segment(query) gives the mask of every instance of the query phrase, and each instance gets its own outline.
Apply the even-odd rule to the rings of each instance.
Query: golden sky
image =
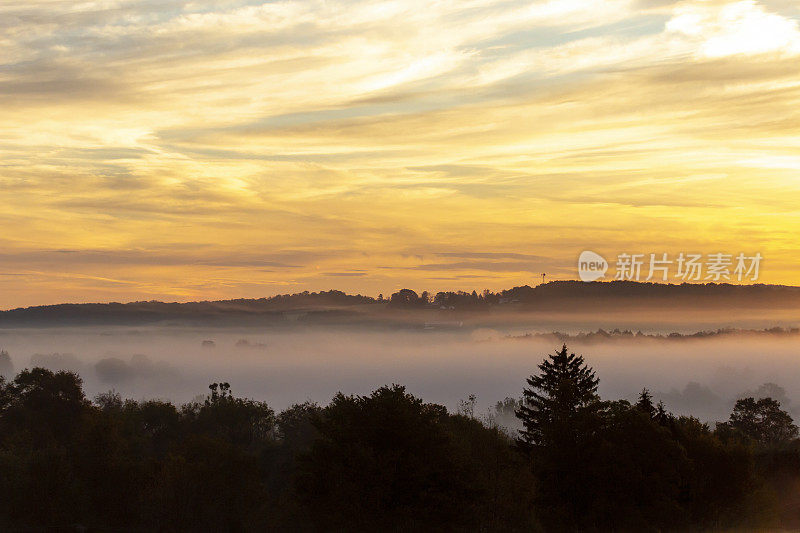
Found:
[[[724,0],[362,1],[190,2],[167,0],[89,1],[0,1],[0,308],[68,301],[186,300],[248,297],[333,288],[374,295],[400,289],[496,289],[536,282],[545,271],[550,279],[575,279],[577,255],[586,248],[613,257],[620,253],[762,253],[761,282],[800,284],[800,4],[795,0]]]

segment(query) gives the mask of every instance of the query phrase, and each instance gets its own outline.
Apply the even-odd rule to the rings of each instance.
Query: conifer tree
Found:
[[[597,394],[598,380],[593,369],[586,364],[583,357],[569,352],[565,344],[561,350],[551,355],[537,366],[541,372],[526,379],[529,387],[523,390],[524,400],[516,414],[523,424],[518,443],[524,448],[547,444],[552,430],[558,428],[569,428],[583,413],[595,409],[600,402]]]
[[[639,395],[636,407],[647,414],[652,420],[656,414],[656,408],[653,403],[653,399],[651,393],[647,388],[643,388]]]
[[[669,422],[671,417],[670,413],[667,412],[663,401],[659,401],[656,407],[656,410],[654,418],[657,423],[663,426],[667,426]]]

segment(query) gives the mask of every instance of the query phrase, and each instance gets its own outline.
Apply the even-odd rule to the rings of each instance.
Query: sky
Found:
[[[611,259],[622,253],[761,253],[760,282],[800,285],[800,5],[794,0],[716,0],[362,1],[188,2],[169,0],[89,1],[0,1],[0,308],[67,302],[151,300],[188,301],[336,289],[373,295],[410,287],[418,290],[497,289],[554,279],[576,279],[578,254],[589,249]]]

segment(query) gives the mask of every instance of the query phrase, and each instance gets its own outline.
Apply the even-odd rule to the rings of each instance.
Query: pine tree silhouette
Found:
[[[567,427],[581,414],[598,406],[599,398],[596,392],[599,382],[592,368],[586,365],[583,357],[569,352],[565,344],[561,350],[551,355],[538,365],[541,374],[531,376],[526,380],[529,387],[523,390],[524,399],[523,404],[516,413],[525,428],[519,432],[518,444],[524,448],[546,444],[549,429]]]
[[[656,413],[656,408],[653,402],[653,398],[648,389],[644,387],[639,395],[636,407],[646,413],[651,419],[655,417]]]
[[[657,423],[663,426],[667,426],[669,424],[671,417],[671,413],[667,412],[663,401],[659,401],[656,407],[656,411],[654,417]]]

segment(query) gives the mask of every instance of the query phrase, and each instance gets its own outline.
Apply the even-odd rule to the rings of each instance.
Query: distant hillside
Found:
[[[360,295],[349,295],[337,290],[276,296],[268,298],[176,303],[157,302],[63,304],[15,309],[0,312],[0,327],[38,325],[145,324],[154,323],[196,323],[224,325],[289,322],[338,323],[354,320],[390,319],[393,313],[430,312],[441,309],[477,312],[499,311],[528,312],[636,309],[716,309],[722,311],[735,307],[739,309],[800,309],[800,287],[771,285],[685,284],[680,285],[621,281],[585,283],[577,281],[554,281],[535,287],[523,286],[497,292],[440,292],[433,295],[419,295],[408,289],[395,293],[389,301]]]
[[[294,321],[309,313],[322,317],[332,313],[340,314],[349,307],[376,303],[374,298],[358,295],[348,295],[341,291],[332,290],[315,293],[307,292],[274,296],[269,298],[190,302],[186,303],[168,303],[156,301],[147,301],[127,303],[104,303],[64,304],[21,308],[0,312],[0,327],[8,325],[35,325],[42,324],[63,325],[118,324],[141,324],[165,322],[196,323],[237,323]]]
[[[746,306],[757,308],[793,308],[800,307],[800,287],[791,286],[758,284],[750,285],[740,285],[711,283],[705,284],[671,284],[622,281],[583,283],[579,281],[556,281],[534,287],[524,286],[511,289],[500,293],[505,297],[528,305],[533,304],[538,306],[553,305],[560,307],[584,306],[603,307],[622,305],[653,307],[678,305],[703,308],[714,307],[724,308],[729,305]]]
[[[598,282],[587,283],[579,281],[555,281],[534,287],[526,285],[497,292],[439,292],[426,299],[417,297],[416,293],[407,289],[391,295],[390,307],[408,308],[429,306],[461,309],[500,308],[504,309],[578,311],[590,309],[643,308],[656,309],[682,307],[727,309],[731,306],[757,309],[800,308],[800,287],[756,284],[757,285],[707,284],[667,284],[624,281]]]

